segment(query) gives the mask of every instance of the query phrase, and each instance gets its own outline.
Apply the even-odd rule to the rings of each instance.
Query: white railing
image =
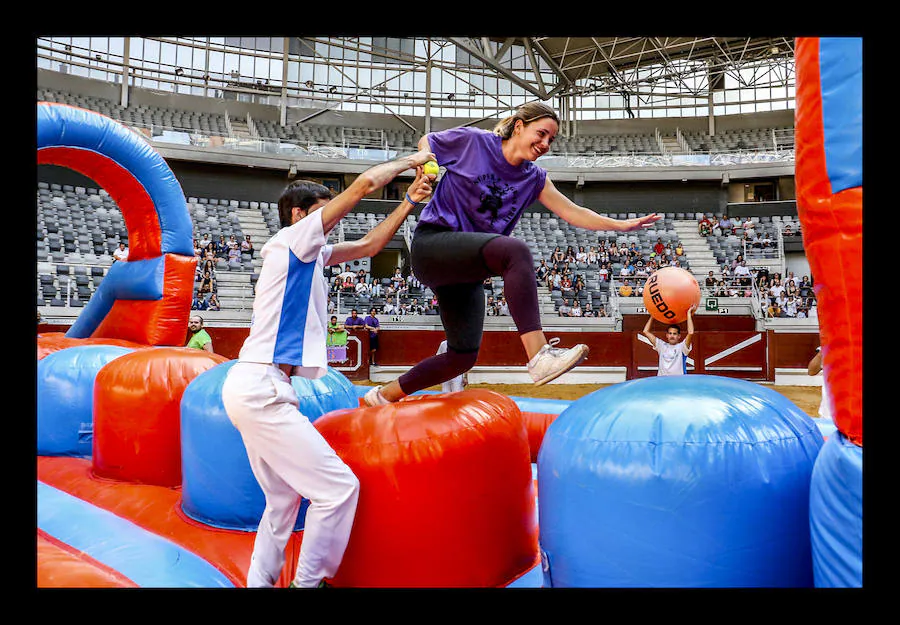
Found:
[[[676,128],[676,138],[681,149],[684,153],[689,154],[693,154],[693,150],[689,146],[680,128]]]

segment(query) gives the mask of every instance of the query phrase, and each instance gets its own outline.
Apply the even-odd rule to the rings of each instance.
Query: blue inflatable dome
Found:
[[[93,437],[93,407],[94,383],[99,370],[111,361],[134,350],[119,346],[94,344],[73,346],[49,354],[37,362],[37,455],[90,457],[92,453]]]
[[[265,508],[265,498],[252,472],[241,436],[229,419],[222,402],[221,391],[227,373],[237,360],[220,364],[200,374],[186,387],[181,400],[182,492],[182,509],[187,516],[202,523],[218,528],[255,531]],[[291,381],[299,400],[299,410],[312,422],[324,414],[337,409],[359,407],[359,402],[351,382],[337,370],[330,367],[326,375],[316,380],[292,376]],[[303,529],[308,500],[303,499],[295,529]]]
[[[812,419],[784,396],[760,385],[731,378],[697,375],[646,378],[605,387],[571,404],[548,428],[537,460],[541,551],[544,561],[544,587],[812,587],[812,571],[809,520],[810,475],[824,439]]]

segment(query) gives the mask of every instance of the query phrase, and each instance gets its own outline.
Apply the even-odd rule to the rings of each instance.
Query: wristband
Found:
[[[411,205],[412,203],[413,207],[417,207],[419,203],[412,200],[408,194],[408,193],[405,194],[405,198]]]

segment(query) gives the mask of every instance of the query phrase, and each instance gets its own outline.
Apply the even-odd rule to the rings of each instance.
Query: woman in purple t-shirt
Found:
[[[537,102],[524,105],[490,131],[467,126],[427,134],[419,140],[419,149],[431,149],[444,172],[430,202],[424,206],[411,246],[411,265],[416,277],[435,292],[448,344],[447,352],[429,357],[386,386],[374,387],[364,398],[368,405],[385,404],[432,385],[440,384],[469,370],[475,364],[481,344],[485,312],[483,283],[486,277],[502,276],[509,311],[515,323],[528,358],[528,370],[537,386],[548,383],[586,359],[589,347],[582,344],[566,349],[553,347],[560,339],[546,340],[541,323],[532,256],[525,242],[510,235],[523,212],[536,201],[573,226],[593,230],[629,231],[649,227],[660,218],[655,214],[627,220],[614,220],[572,202],[553,185],[546,171],[533,162],[548,152],[559,128],[559,119],[551,107]]]

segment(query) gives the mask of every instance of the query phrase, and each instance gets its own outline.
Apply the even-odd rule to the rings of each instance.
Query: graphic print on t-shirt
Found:
[[[475,183],[479,186],[481,204],[477,211],[481,213],[490,212],[490,222],[493,226],[496,219],[497,220],[500,209],[503,205],[503,201],[506,196],[511,197],[511,202],[515,202],[517,195],[517,189],[511,185],[504,182],[492,173],[485,173],[475,179]],[[506,221],[510,218],[508,214]]]

